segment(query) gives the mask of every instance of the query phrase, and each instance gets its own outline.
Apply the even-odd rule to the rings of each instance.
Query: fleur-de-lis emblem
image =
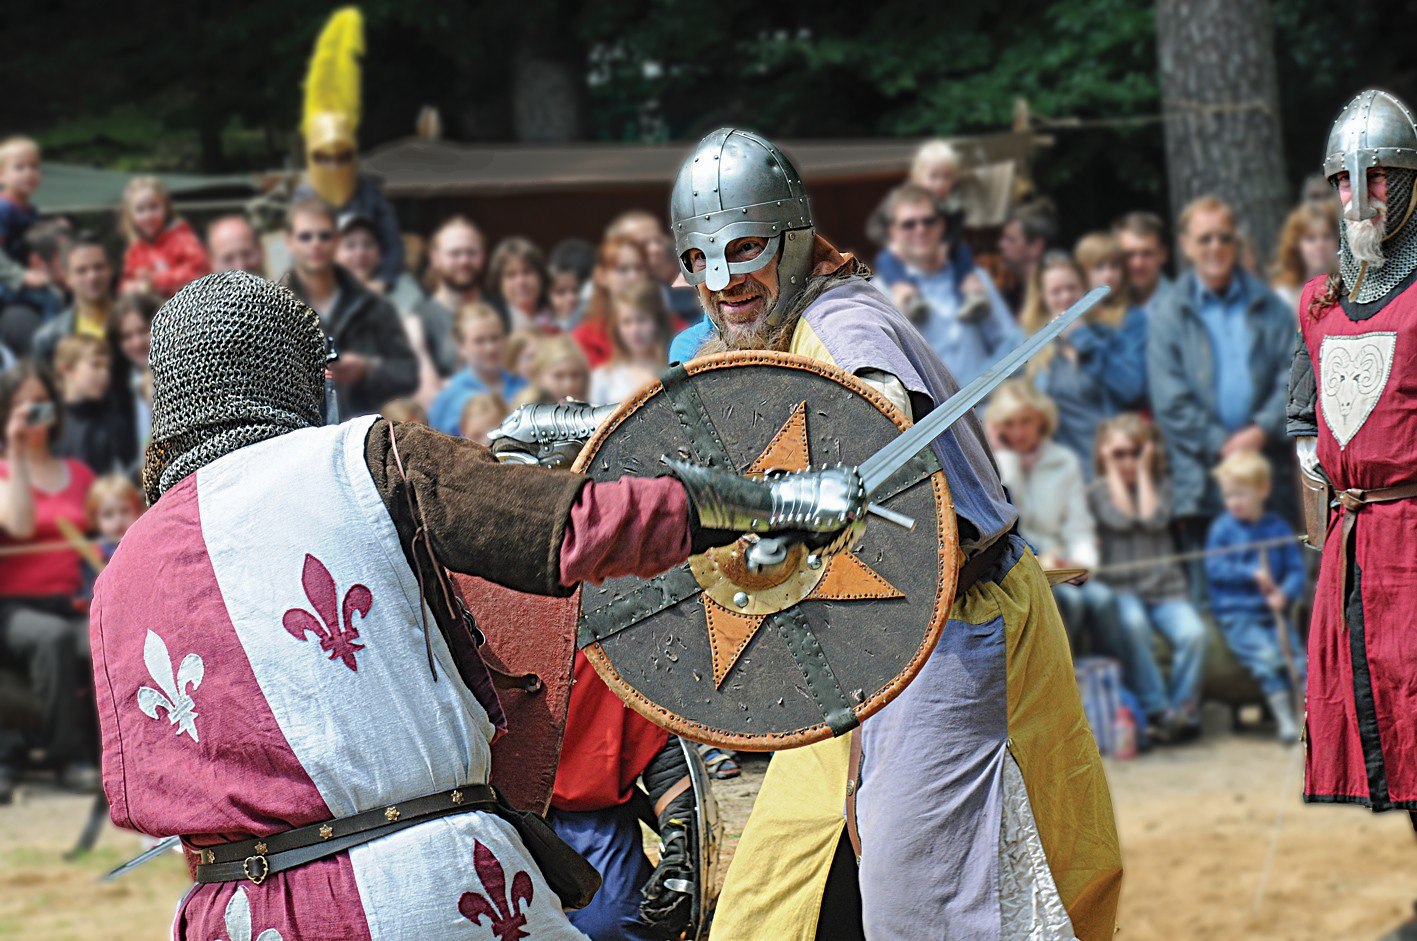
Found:
[[[532,900],[534,887],[529,874],[524,871],[517,872],[512,880],[511,891],[508,895],[504,869],[490,849],[479,841],[475,841],[474,854],[475,868],[484,890],[492,898],[466,891],[459,899],[458,908],[463,917],[480,926],[483,916],[489,920],[491,931],[498,941],[517,941],[530,936],[524,929],[528,919],[522,907]]]
[[[253,933],[250,904],[243,887],[238,887],[225,910],[225,925],[230,941],[253,941]],[[261,931],[254,941],[284,941],[283,936],[274,928]],[[223,941],[219,938],[215,941]]]
[[[301,582],[315,613],[299,608],[290,609],[283,615],[283,625],[296,639],[305,640],[307,632],[320,637],[320,647],[328,654],[331,661],[340,660],[352,671],[357,671],[356,654],[365,647],[357,642],[359,635],[353,616],[367,617],[372,605],[372,592],[363,584],[354,584],[346,591],[342,603],[337,603],[337,589],[333,578],[326,566],[312,555],[306,554]]]
[[[156,632],[148,630],[144,646],[144,660],[150,675],[160,688],[140,687],[137,693],[138,705],[143,713],[154,719],[159,719],[158,709],[167,709],[169,722],[177,727],[176,734],[186,733],[196,742],[198,737],[195,721],[198,715],[194,702],[188,690],[195,691],[200,685],[204,676],[204,665],[202,659],[194,653],[187,654],[174,674],[173,663],[166,643]]]

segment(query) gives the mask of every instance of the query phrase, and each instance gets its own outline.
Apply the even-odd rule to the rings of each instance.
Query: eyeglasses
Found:
[[[1235,233],[1230,232],[1210,232],[1197,237],[1197,243],[1203,246],[1218,242],[1222,245],[1230,245],[1234,243],[1236,239]]]
[[[295,238],[302,243],[309,243],[313,241],[317,241],[321,243],[326,243],[332,241],[334,237],[333,231],[329,230],[307,230],[296,233]]]
[[[907,219],[898,220],[895,224],[898,228],[907,231],[912,231],[918,228],[932,228],[941,223],[941,216],[937,215],[915,217]]]

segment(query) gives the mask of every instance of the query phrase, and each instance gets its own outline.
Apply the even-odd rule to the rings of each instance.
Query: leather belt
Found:
[[[470,784],[355,814],[266,836],[197,849],[185,849],[190,861],[195,862],[195,881],[199,883],[232,882],[246,880],[258,885],[271,875],[340,853],[373,840],[430,820],[461,813],[491,810],[499,806],[497,793],[490,784]]]
[[[1342,515],[1339,550],[1340,580],[1340,601],[1344,628],[1348,628],[1348,607],[1350,583],[1351,548],[1350,539],[1359,511],[1368,504],[1391,502],[1417,497],[1417,482],[1393,487],[1370,490],[1354,488],[1336,491],[1332,505],[1341,509]]]

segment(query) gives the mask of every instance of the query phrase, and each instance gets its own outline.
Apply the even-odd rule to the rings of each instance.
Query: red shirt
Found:
[[[141,272],[151,272],[153,288],[165,298],[170,297],[191,281],[210,272],[210,264],[206,251],[186,221],[178,220],[163,230],[151,241],[139,238],[128,247],[124,260],[123,280],[136,280]]]
[[[0,558],[0,597],[28,597],[77,596],[82,586],[80,556],[70,548]],[[31,487],[35,503],[35,532],[31,538],[19,541],[0,534],[0,547],[64,541],[56,520],[65,519],[81,531],[87,529],[86,498],[95,476],[82,462],[65,458],[68,481],[61,491],[50,493]],[[9,462],[0,460],[0,479],[10,480]]]

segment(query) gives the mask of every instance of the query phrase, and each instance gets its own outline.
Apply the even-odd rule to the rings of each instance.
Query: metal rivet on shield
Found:
[[[822,564],[821,558],[815,554],[809,554],[806,559],[806,563],[807,567],[814,570],[820,568]]]
[[[750,599],[746,592],[739,591],[734,595],[733,600],[736,606],[740,608],[745,608],[748,604]]]

